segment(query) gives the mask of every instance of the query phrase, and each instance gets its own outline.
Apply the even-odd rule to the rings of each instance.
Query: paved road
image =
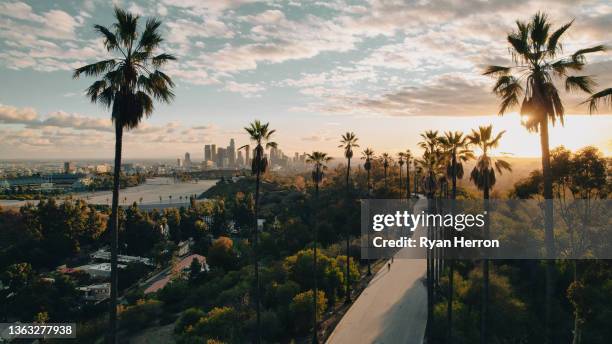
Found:
[[[395,258],[390,270],[383,266],[348,311],[328,339],[327,344],[368,344],[372,343],[385,344],[421,344],[424,338],[427,316],[427,291],[423,281],[426,274],[426,259],[414,259],[396,258],[402,256],[407,257],[406,249],[402,249],[395,254]],[[425,233],[421,229],[414,233]]]

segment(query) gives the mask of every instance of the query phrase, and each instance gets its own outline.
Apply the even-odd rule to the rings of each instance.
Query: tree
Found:
[[[384,184],[386,190],[387,187],[387,174],[388,168],[392,160],[389,154],[387,153],[383,153],[380,158],[383,168]]]
[[[490,191],[496,182],[496,172],[502,174],[504,170],[511,171],[511,167],[509,163],[503,160],[493,158],[490,154],[491,150],[497,147],[505,131],[500,132],[495,137],[493,134],[493,127],[490,125],[486,127],[482,126],[477,130],[473,130],[468,139],[471,144],[479,148],[481,153],[470,175],[470,179],[478,189],[483,191],[483,196],[485,208],[485,231],[484,236],[488,239],[488,205],[488,201],[490,197]],[[489,263],[487,259],[483,259],[483,286],[481,308],[481,318],[480,327],[481,343],[487,343],[487,331],[489,292]]]
[[[162,22],[154,18],[147,20],[144,29],[139,35],[138,24],[140,17],[124,10],[115,7],[115,22],[111,29],[95,24],[94,29],[102,36],[104,47],[111,57],[101,61],[78,68],[73,73],[74,78],[84,76],[103,76],[89,87],[86,92],[92,102],[101,104],[108,109],[112,109],[111,117],[115,126],[115,155],[111,223],[111,291],[110,314],[110,342],[117,343],[117,288],[118,284],[117,273],[118,211],[123,131],[136,128],[144,117],[150,116],[154,112],[153,98],[168,104],[174,97],[172,90],[174,84],[170,77],[158,69],[176,57],[165,53],[156,54],[163,39],[158,31]]]
[[[451,179],[452,185],[451,198],[453,201],[452,205],[454,214],[456,195],[457,197],[457,179],[462,179],[464,174],[463,163],[464,162],[474,157],[472,152],[469,148],[469,143],[466,136],[461,132],[451,132],[449,131],[439,138],[439,142],[446,153],[448,158],[446,172],[447,176]],[[452,323],[453,297],[454,261],[453,259],[449,262],[448,279],[449,277],[448,292],[447,317],[447,341],[452,343]]]
[[[233,248],[233,241],[229,237],[221,236],[213,242],[211,246],[208,251],[208,261],[212,267],[219,267],[227,271],[232,270],[236,268],[236,255]]]
[[[308,291],[297,294],[290,305],[290,311],[292,315],[297,334],[304,334],[308,329],[308,319],[312,317],[321,317],[326,309],[327,301],[324,291],[319,291],[316,293],[316,300],[314,296],[315,294],[312,290],[308,290]],[[316,308],[314,307],[312,302],[310,302],[311,299],[315,299]]]
[[[374,155],[374,151],[370,148],[366,148],[362,153],[362,158],[360,158],[365,160],[364,167],[366,171],[367,177],[367,196],[369,199],[372,195],[371,177],[372,161]],[[367,271],[368,276],[371,276],[371,263],[368,258],[368,273]],[[369,232],[368,230],[368,243],[369,241]]]
[[[503,114],[521,103],[520,112],[524,124],[529,131],[539,132],[542,155],[543,195],[545,200],[544,219],[546,250],[548,257],[554,257],[554,243],[552,193],[552,179],[550,162],[548,122],[555,124],[558,119],[563,126],[564,110],[562,101],[554,81],[556,79],[564,83],[566,91],[581,91],[591,94],[594,82],[590,76],[570,74],[582,70],[586,63],[585,55],[606,50],[603,45],[578,50],[570,55],[560,56],[563,52],[561,38],[574,22],[572,21],[560,27],[551,33],[551,24],[546,13],[537,12],[529,22],[517,21],[517,30],[510,33],[507,37],[513,62],[513,66],[488,66],[483,74],[498,78],[492,90],[501,100],[499,115]],[[545,320],[546,342],[550,341],[551,304],[554,292],[554,260],[547,260],[545,304],[546,308]],[[598,100],[606,98],[605,92],[590,100],[591,110],[595,110]]]
[[[358,139],[353,132],[348,132],[342,136],[341,143],[338,148],[343,148],[344,152],[344,155],[347,160],[346,181],[346,190],[347,202],[350,202],[350,177],[351,159],[353,156],[353,148],[360,147],[357,143]],[[350,257],[349,247],[350,243],[350,227],[346,226],[346,244],[347,266],[348,268]],[[346,295],[345,303],[351,303],[350,292],[350,282],[347,278],[346,285]],[[347,274],[348,276],[348,269]]]
[[[405,153],[403,152],[399,152],[401,153],[398,153],[399,176],[399,197],[401,200],[402,196],[402,191],[403,187],[402,178],[402,172],[403,166],[405,163]]]
[[[256,343],[261,343],[261,322],[260,299],[259,263],[257,246],[258,244],[258,225],[259,199],[261,176],[266,172],[268,165],[268,161],[264,153],[264,145],[266,149],[271,147],[276,148],[278,143],[271,141],[271,137],[276,131],[269,129],[269,123],[262,124],[259,120],[254,120],[249,127],[244,127],[245,131],[249,134],[250,140],[256,144],[254,155],[252,162],[252,174],[256,175],[255,209],[254,212],[254,248],[256,285],[256,301],[257,324]],[[242,146],[240,149],[247,146]]]
[[[407,199],[410,199],[411,195],[410,184],[410,165],[412,157],[412,153],[409,149],[404,152],[404,156],[406,165],[406,189]]]
[[[319,190],[319,186],[323,179],[324,175],[324,171],[326,168],[325,164],[332,159],[325,153],[316,151],[307,155],[306,163],[313,164],[312,179],[315,186],[315,205],[318,205]],[[317,232],[318,234],[317,224],[315,223],[313,227],[314,237],[314,248],[313,279],[314,286],[313,301],[314,310],[313,315],[313,334],[312,343],[318,343],[318,338],[317,301],[315,295],[318,295],[317,288]]]
[[[194,257],[190,265],[189,271],[189,280],[193,282],[197,280],[202,270],[202,265],[198,259]]]

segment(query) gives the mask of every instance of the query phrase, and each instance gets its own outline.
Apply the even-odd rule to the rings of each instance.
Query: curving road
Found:
[[[372,343],[389,344],[401,343],[416,344],[423,343],[427,318],[427,290],[424,284],[424,280],[426,273],[426,259],[411,259],[399,258],[410,256],[403,248],[395,254],[394,260],[389,270],[386,264],[377,273],[366,288],[354,303],[336,327],[326,342],[332,344],[368,344]],[[425,233],[418,229],[415,233]]]

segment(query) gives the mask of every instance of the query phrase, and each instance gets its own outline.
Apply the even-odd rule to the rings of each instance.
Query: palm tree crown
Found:
[[[364,169],[368,171],[371,170],[372,165],[371,164],[372,159],[374,155],[374,151],[370,148],[366,148],[362,153],[362,155],[361,159],[365,160],[364,167]]]
[[[276,142],[271,141],[271,137],[275,132],[275,130],[269,130],[269,123],[262,124],[259,120],[256,120],[251,123],[249,127],[244,128],[249,135],[251,140],[256,144],[254,156],[252,160],[252,173],[254,174],[267,172],[268,162],[264,153],[265,149],[273,147],[274,148],[278,147]],[[248,144],[239,148],[240,149],[248,147]]]
[[[115,17],[117,21],[110,29],[100,25],[94,25],[97,32],[102,35],[105,48],[110,53],[117,56],[78,68],[74,72],[73,77],[78,79],[81,75],[102,77],[87,88],[86,93],[93,103],[99,103],[108,108],[112,108],[111,116],[116,125],[129,129],[135,128],[140,122],[144,116],[150,116],[154,108],[152,98],[168,103],[173,99],[174,95],[172,91],[174,84],[170,77],[158,69],[168,62],[176,59],[173,55],[156,52],[163,40],[158,31],[162,21],[154,18],[147,20],[143,31],[139,36],[138,26],[139,16],[115,7]]]
[[[446,175],[451,179],[454,177],[458,179],[462,179],[464,175],[463,163],[474,158],[473,152],[469,148],[470,143],[467,136],[465,136],[461,131],[451,132],[449,131],[439,138],[440,145],[446,154]],[[453,169],[453,159],[455,163],[455,165]]]
[[[493,158],[490,154],[491,150],[497,147],[505,131],[500,132],[494,137],[492,132],[493,128],[491,124],[488,126],[482,126],[472,132],[468,137],[470,143],[476,146],[481,150],[481,154],[478,158],[475,166],[471,173],[470,178],[474,183],[478,189],[487,192],[496,184],[496,171],[501,174],[504,170],[511,171],[511,167],[509,163],[503,160]]]
[[[322,180],[324,176],[323,172],[326,168],[326,163],[333,159],[327,156],[327,154],[319,151],[315,151],[307,155],[306,162],[314,165],[314,169],[312,173],[312,178],[314,183],[319,184]]]
[[[342,139],[340,142],[342,143],[337,147],[345,149],[344,150],[344,155],[347,159],[351,159],[353,156],[353,148],[360,147],[357,143],[358,139],[354,133],[352,132],[347,132],[346,134],[342,135]]]
[[[560,56],[563,52],[561,41],[561,36],[571,27],[573,20],[551,33],[551,25],[546,14],[537,12],[528,23],[517,21],[517,30],[507,36],[514,64],[513,66],[488,66],[483,74],[496,77],[497,81],[493,88],[493,92],[502,99],[499,114],[503,114],[521,102],[520,112],[521,116],[525,116],[524,124],[529,130],[538,131],[540,126],[548,119],[554,124],[558,118],[563,125],[564,108],[557,89],[553,81],[555,77],[564,82],[566,91],[573,91],[580,90],[590,94],[595,83],[591,77],[584,75],[570,75],[569,71],[581,71],[586,63],[585,54],[606,50],[603,45],[578,50],[570,55]]]

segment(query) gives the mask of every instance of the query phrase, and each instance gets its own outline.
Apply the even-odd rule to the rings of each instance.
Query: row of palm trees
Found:
[[[91,102],[100,104],[110,111],[115,131],[115,147],[114,178],[110,224],[111,252],[111,277],[110,326],[107,341],[117,343],[117,278],[119,178],[122,158],[123,131],[136,128],[145,117],[151,116],[154,110],[154,100],[169,104],[174,98],[172,79],[160,70],[167,63],[176,59],[173,55],[159,52],[163,39],[159,32],[161,21],[154,18],[146,20],[144,29],[140,30],[139,23],[140,17],[122,9],[114,8],[115,23],[109,27],[95,25],[94,29],[101,36],[108,58],[76,69],[73,75],[74,79],[82,76],[101,77],[85,90]],[[567,91],[583,91],[591,95],[586,101],[592,113],[602,104],[612,107],[612,89],[608,88],[593,94],[594,81],[590,76],[569,74],[581,71],[586,64],[586,54],[604,51],[605,47],[601,45],[579,50],[569,55],[562,55],[561,37],[571,27],[572,21],[553,31],[546,15],[538,12],[529,22],[517,21],[517,29],[507,36],[513,64],[509,66],[489,66],[484,74],[497,78],[493,91],[501,100],[500,115],[521,104],[520,111],[528,130],[540,132],[545,199],[552,199],[552,181],[550,164],[548,122],[563,122],[564,108],[554,80],[562,80]],[[440,162],[436,160],[432,137],[426,133],[425,145],[428,149],[418,163],[426,178],[423,189],[431,196],[435,181],[435,172]],[[262,172],[266,170],[267,162],[263,154],[264,145],[273,145],[269,140],[273,131],[262,126],[251,127],[259,148],[253,160],[253,170],[259,186]],[[480,180],[484,190],[488,190],[492,181],[486,172],[502,166],[481,156],[478,163],[482,171],[470,176],[475,180]],[[546,313],[547,332],[550,327],[550,308],[553,292],[553,260],[547,266]],[[548,255],[552,257],[554,253],[552,221],[553,211],[550,205],[545,210],[545,229]],[[460,149],[456,149],[451,160],[452,181],[459,177],[461,156]],[[349,165],[356,145],[356,138],[346,137],[342,142]],[[386,174],[392,157],[387,154],[382,158],[386,185]],[[495,142],[495,137],[482,138],[482,148]],[[350,191],[350,166],[347,166],[347,198]],[[371,166],[372,152],[366,155],[366,164]],[[456,197],[456,187],[453,181],[453,197]],[[405,157],[401,160],[409,166],[409,159]],[[257,288],[257,302],[259,310],[259,289]],[[459,147],[461,143],[454,140],[453,145]],[[258,341],[260,323],[258,310]],[[256,203],[260,191],[257,187]]]

